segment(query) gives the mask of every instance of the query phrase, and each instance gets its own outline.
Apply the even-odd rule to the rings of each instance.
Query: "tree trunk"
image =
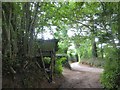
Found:
[[[120,46],[120,2],[118,2],[118,39],[119,41],[118,46]]]
[[[76,62],[80,62],[81,58],[80,57],[80,53],[77,53],[77,55],[78,61]]]
[[[35,29],[36,20],[38,11],[39,3],[36,3],[35,5],[35,9],[32,20],[31,21],[29,31],[30,39],[29,40],[29,44],[28,53],[30,57],[33,56],[35,49],[34,51],[35,47],[33,45],[34,41],[33,37]]]
[[[101,56],[103,60],[103,51],[102,42],[101,44]]]
[[[98,57],[97,52],[97,48],[95,40],[95,39],[94,37],[92,44],[92,54],[93,58],[94,58]]]

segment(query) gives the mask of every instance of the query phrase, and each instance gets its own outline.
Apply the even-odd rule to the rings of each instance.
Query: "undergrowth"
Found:
[[[61,58],[56,59],[55,72],[57,74],[61,75],[63,70],[63,64],[66,60],[68,58],[63,57]]]
[[[93,67],[98,67],[103,68],[103,67],[105,63],[104,59],[98,58],[92,58],[88,59],[81,59],[79,63],[85,64],[89,65]]]
[[[106,59],[106,63],[104,67],[104,71],[102,75],[101,76],[101,82],[103,86],[106,90],[119,90],[120,88],[120,59],[119,55],[120,51],[115,49],[110,49],[109,48],[110,52],[107,56]]]

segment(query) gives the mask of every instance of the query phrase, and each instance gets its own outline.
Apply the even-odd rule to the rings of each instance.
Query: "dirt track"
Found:
[[[94,68],[84,65],[80,65],[77,63],[73,63],[72,65],[71,63],[72,70],[66,69],[64,69],[63,74],[65,78],[65,82],[59,87],[62,88],[102,88],[99,80],[100,79],[100,75],[103,71],[103,69],[98,68]]]

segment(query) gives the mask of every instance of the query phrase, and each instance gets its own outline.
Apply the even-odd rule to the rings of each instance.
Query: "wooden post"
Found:
[[[52,82],[53,80],[54,73],[55,65],[55,53],[54,48],[52,52],[51,50],[51,73],[50,78]]]
[[[53,50],[53,74],[55,71],[55,50]]]
[[[44,71],[45,76],[49,81],[49,76],[48,78],[47,73],[45,69],[45,64],[43,58],[42,51],[40,49],[40,54],[41,58]]]
[[[51,51],[51,82],[53,79],[53,51]]]

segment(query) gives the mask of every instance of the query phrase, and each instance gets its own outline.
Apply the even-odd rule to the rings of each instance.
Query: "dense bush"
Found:
[[[56,61],[55,69],[55,73],[60,74],[62,74],[63,68],[62,64],[66,61],[66,58],[64,57],[60,58],[59,57]]]
[[[109,89],[116,88],[120,88],[120,59],[118,55],[119,55],[119,51],[117,48],[117,50],[112,48],[110,49],[109,47],[108,51],[109,49],[109,54],[106,55],[106,63],[104,67],[104,71],[101,77],[101,83],[102,83],[104,88]]]

